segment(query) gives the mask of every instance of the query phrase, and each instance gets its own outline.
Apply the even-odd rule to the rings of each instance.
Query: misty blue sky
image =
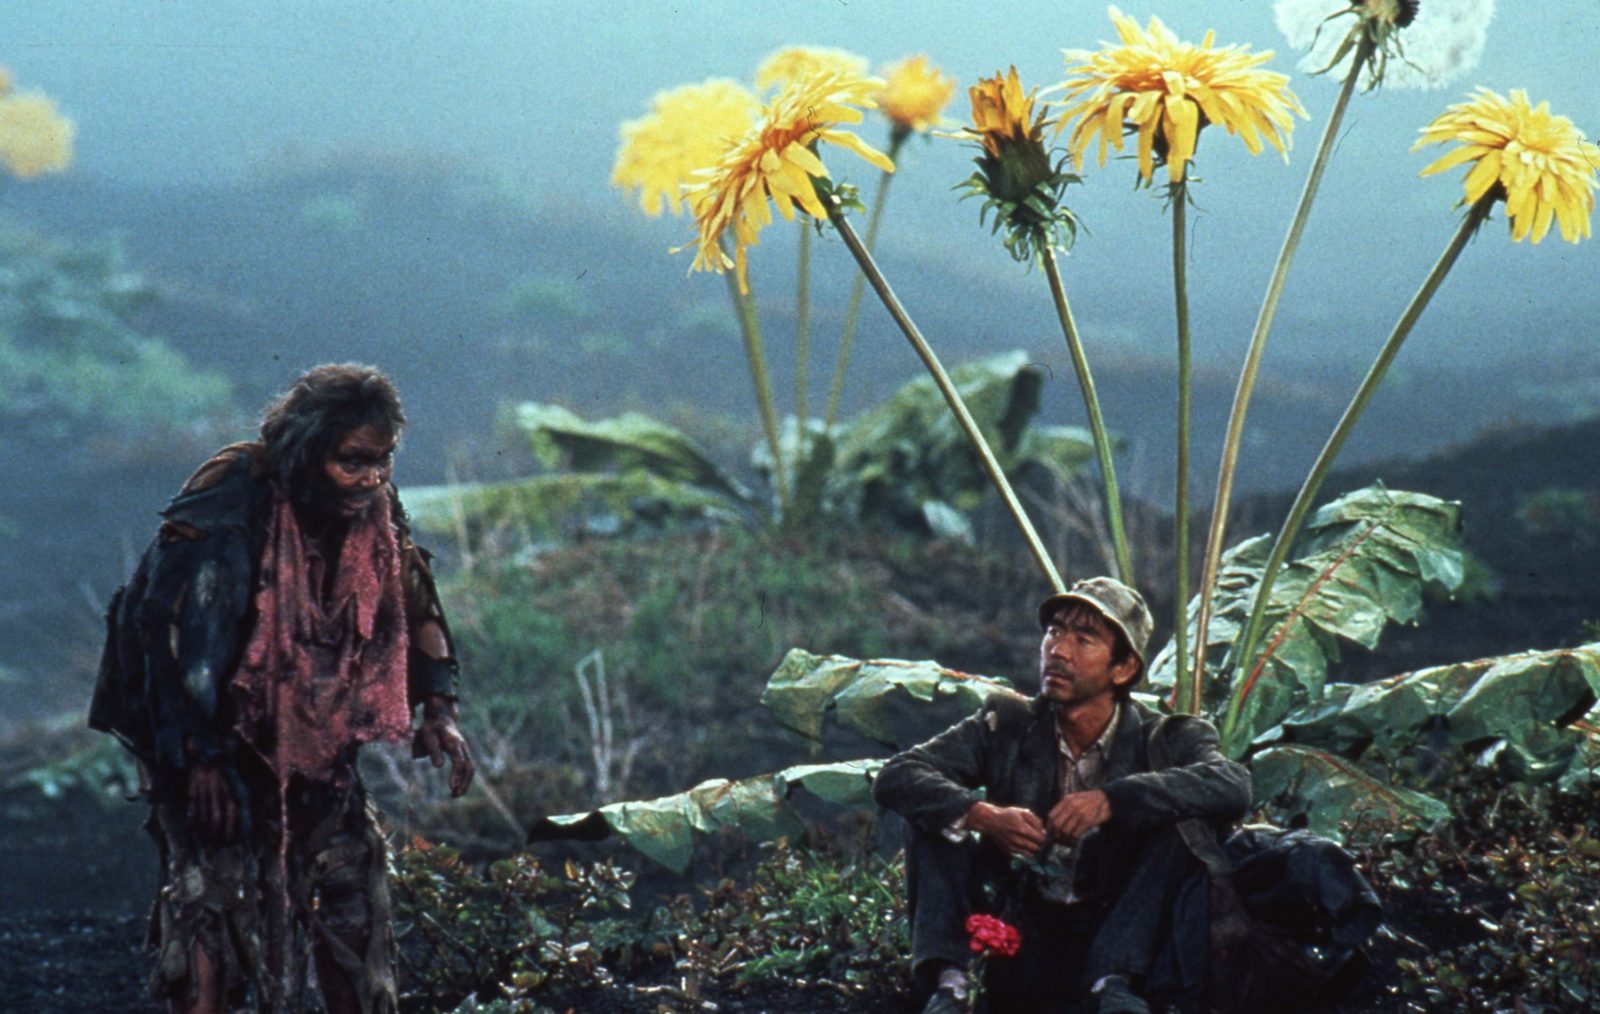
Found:
[[[1090,47],[1114,34],[1100,2],[954,4],[856,0],[557,3],[499,0],[421,2],[75,0],[8,5],[0,59],[21,87],[43,88],[79,123],[76,173],[131,185],[199,184],[246,175],[278,153],[355,147],[444,153],[515,178],[543,202],[569,202],[659,246],[663,272],[681,273],[688,264],[664,253],[688,236],[681,219],[646,220],[607,183],[620,121],[641,115],[654,91],[716,74],[748,80],[766,53],[791,43],[843,46],[882,64],[921,51],[965,84],[1014,62],[1028,84],[1050,85],[1063,76],[1062,47]],[[1600,44],[1598,0],[1501,1],[1480,67],[1441,91],[1386,91],[1357,96],[1280,316],[1272,351],[1298,364],[1365,361],[1445,243],[1457,220],[1461,173],[1421,180],[1416,172],[1435,156],[1407,151],[1418,128],[1473,87],[1524,88],[1594,136],[1600,129],[1600,91],[1591,68]],[[1250,159],[1236,139],[1208,130],[1200,143],[1191,271],[1198,356],[1230,371],[1242,352],[1265,280],[1337,84],[1301,74],[1265,0],[1203,3],[1149,0],[1121,5],[1140,21],[1155,12],[1186,40],[1215,27],[1219,41],[1278,51],[1270,67],[1287,72],[1312,119],[1298,122],[1289,166],[1271,153]],[[1513,245],[1498,217],[1468,250],[1401,360],[1412,369],[1460,356],[1519,357],[1522,375],[1571,378],[1571,361],[1588,362],[1600,324],[1600,246],[1559,241]],[[1091,231],[1068,263],[1069,282],[1087,337],[1151,355],[1170,355],[1170,229],[1156,197],[1132,188],[1132,164],[1111,161],[1070,198]],[[970,150],[956,140],[907,146],[880,248],[892,276],[933,260],[955,262],[1030,302],[1017,343],[1046,340],[1054,326],[1040,280],[1012,265],[949,188],[969,173]],[[834,172],[870,188],[873,173],[846,153],[828,155]],[[757,271],[776,272],[792,246],[770,235],[758,253]],[[884,124],[870,119],[861,133],[881,145]],[[961,93],[948,114],[964,121],[968,109]]]

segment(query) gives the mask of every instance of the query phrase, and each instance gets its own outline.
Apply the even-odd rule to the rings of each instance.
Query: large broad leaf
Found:
[[[1379,782],[1348,760],[1310,747],[1277,746],[1256,754],[1251,761],[1254,800],[1257,806],[1266,807],[1274,821],[1285,826],[1302,826],[1336,841],[1372,839],[1385,834],[1429,829],[1450,817],[1448,806],[1430,796]]]
[[[829,720],[896,751],[927,739],[977,710],[990,692],[1010,688],[1009,682],[944,668],[931,661],[858,660],[840,656],[821,656],[792,648],[768,681],[760,699],[779,723],[819,743]]]
[[[588,813],[553,816],[541,819],[529,830],[529,842],[557,840],[599,841],[614,836],[663,866],[680,874],[688,872],[698,838],[726,828],[752,840],[763,841],[801,833],[808,826],[803,811],[791,804],[800,789],[827,803],[850,808],[872,807],[870,786],[882,762],[873,759],[832,764],[794,766],[775,773],[736,781],[711,779],[685,792],[650,800],[613,803]]]
[[[514,410],[513,421],[527,436],[534,454],[547,466],[581,473],[607,471],[623,472],[640,471],[712,492],[742,503],[751,503],[750,494],[736,481],[719,469],[696,442],[675,428],[644,415],[630,412],[611,419],[588,422],[561,406],[523,402]]]
[[[617,474],[558,474],[497,483],[476,483],[406,488],[402,496],[411,522],[418,530],[475,537],[489,530],[519,530],[540,537],[567,532],[575,525],[598,532],[627,531],[641,523],[656,525],[683,520],[722,520],[734,517],[732,504],[719,494],[640,471]]]
[[[835,467],[828,497],[859,517],[889,520],[904,527],[923,528],[925,503],[938,500],[963,513],[979,506],[992,488],[977,455],[931,378],[923,377],[908,383],[882,404],[844,425],[836,435]],[[1009,475],[1034,462],[1067,479],[1092,458],[1092,443],[1083,431],[1060,426],[1036,432],[1028,427],[1038,408],[1043,373],[1020,350],[951,369],[951,378],[1002,467]]]
[[[1588,712],[1600,694],[1600,642],[1570,649],[1523,653],[1425,669],[1368,684],[1332,687],[1319,706],[1302,709],[1285,720],[1278,732],[1282,739],[1357,757],[1370,746],[1391,757],[1409,751],[1421,737],[1432,750],[1451,745],[1476,750],[1493,749],[1515,778],[1534,779],[1561,775],[1576,757],[1583,735],[1563,728]]]
[[[1238,757],[1252,740],[1296,709],[1321,702],[1331,666],[1338,663],[1341,639],[1374,649],[1389,622],[1415,622],[1428,587],[1451,591],[1462,581],[1459,505],[1420,494],[1392,491],[1376,486],[1353,492],[1316,511],[1274,585],[1255,659],[1249,671],[1239,673],[1229,652],[1236,646],[1271,545],[1265,535],[1239,544],[1222,559],[1208,634],[1208,672],[1215,674],[1206,687],[1205,709],[1220,716],[1235,693],[1243,697],[1239,716],[1223,747]],[[1151,683],[1170,688],[1175,670],[1170,643],[1151,664]],[[1198,599],[1188,609],[1192,644]]]

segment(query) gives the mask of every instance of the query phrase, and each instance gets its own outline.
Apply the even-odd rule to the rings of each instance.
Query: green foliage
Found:
[[[763,690],[760,701],[780,724],[818,743],[823,739],[824,722],[831,720],[893,750],[904,749],[931,736],[978,709],[989,692],[1010,688],[1009,682],[946,669],[933,662],[907,662],[896,660],[861,661],[840,656],[819,656],[797,648],[788,653]]]
[[[1520,654],[1434,667],[1368,684],[1334,686],[1320,705],[1294,713],[1282,725],[1282,738],[1356,757],[1370,754],[1389,760],[1412,756],[1423,745],[1436,752],[1449,748],[1484,754],[1515,780],[1547,780],[1565,773],[1579,758],[1580,734],[1566,727],[1590,708],[1600,693],[1600,644],[1577,648]]]
[[[11,737],[0,750],[0,791],[11,792],[23,790],[18,798],[33,796],[44,801],[60,799],[70,793],[79,792],[106,802],[118,802],[138,791],[139,779],[133,759],[114,738],[92,732],[75,721],[70,729],[32,729],[28,734]],[[0,669],[0,686],[10,670]]]
[[[1275,822],[1285,826],[1303,826],[1330,839],[1364,841],[1436,826],[1451,817],[1447,806],[1423,793],[1387,784],[1349,760],[1313,748],[1298,746],[1277,746],[1254,755],[1251,760],[1254,799],[1258,806],[1265,807]]]
[[[632,779],[615,784],[619,793],[646,786],[681,787],[715,774],[770,770],[779,732],[763,721],[756,700],[762,680],[792,644],[807,643],[871,657],[916,641],[954,648],[983,633],[943,621],[943,613],[932,609],[914,625],[892,619],[890,603],[937,596],[946,585],[921,576],[950,566],[948,554],[927,552],[903,589],[895,590],[896,570],[879,561],[896,543],[880,539],[821,539],[801,544],[735,529],[637,540],[590,540],[499,563],[482,560],[447,577],[441,589],[462,656],[471,660],[468,720],[506,737],[517,763],[582,769],[594,779],[590,736],[573,669],[601,644],[614,698],[614,740],[619,751],[637,742]],[[529,797],[529,807],[570,809],[593,804],[593,797]]]
[[[677,429],[632,411],[616,418],[589,423],[557,405],[523,403],[514,412],[514,423],[526,436],[534,455],[549,468],[563,467],[578,473],[605,471],[624,473],[639,471],[697,489],[721,495],[741,504],[749,501],[746,491],[712,462],[698,444]]]
[[[1321,701],[1331,667],[1339,661],[1341,640],[1374,649],[1386,624],[1418,620],[1426,590],[1458,588],[1463,578],[1458,505],[1424,495],[1372,487],[1353,492],[1321,508],[1308,523],[1294,555],[1275,582],[1251,669],[1243,672],[1234,656],[1271,545],[1265,536],[1244,541],[1224,556],[1214,597],[1207,652],[1210,671],[1220,674],[1207,685],[1206,708],[1220,714],[1225,704],[1231,709],[1223,725],[1225,750],[1239,757],[1251,741],[1298,709]],[[1152,662],[1150,682],[1157,687],[1171,687],[1175,666],[1171,644]],[[1191,635],[1199,599],[1188,609]]]
[[[871,852],[853,856],[836,851],[792,848],[780,841],[753,873],[748,887],[738,888],[727,882],[706,893],[703,907],[697,912],[680,902],[673,910],[678,929],[677,949],[689,959],[683,963],[715,973],[733,973],[740,982],[771,981],[786,984],[821,976],[843,985],[870,984],[880,986],[886,977],[902,983],[909,981],[909,937],[905,913],[903,856],[887,862]]]
[[[985,198],[980,210],[980,226],[991,210],[996,214],[990,232],[997,234],[1005,230],[1004,246],[1016,262],[1031,263],[1048,248],[1069,250],[1075,241],[1080,225],[1075,215],[1061,203],[1068,185],[1081,182],[1081,176],[1063,171],[1068,157],[1063,156],[1052,169],[1045,170],[1045,177],[1024,190],[1029,181],[1008,179],[1016,174],[1008,172],[1011,162],[984,154],[974,160],[981,169],[956,187],[967,190],[961,199],[976,197]]]
[[[850,517],[887,520],[913,531],[927,531],[926,507],[939,502],[965,514],[981,504],[993,488],[976,455],[931,378],[923,377],[906,384],[881,405],[850,421],[834,438],[836,464],[833,497]],[[1043,375],[1020,350],[956,367],[950,376],[1007,475],[1015,475],[1030,467],[1042,467],[1061,480],[1075,476],[1093,460],[1092,440],[1082,429],[1061,427],[1033,430],[1029,426],[1038,408]]]
[[[562,532],[601,503],[619,532],[631,531],[640,520],[755,521],[770,508],[774,466],[766,445],[758,446],[752,458],[770,490],[757,496],[719,467],[700,445],[677,428],[635,412],[592,423],[557,405],[526,403],[517,408],[512,422],[527,438],[537,460],[560,474],[489,485],[469,485],[456,492],[432,487],[409,491],[407,500],[420,528],[481,535],[485,532],[523,530],[538,535]],[[812,533],[822,524],[839,521],[971,539],[967,515],[989,496],[992,485],[932,381],[923,377],[904,386],[884,404],[831,431],[810,420],[804,431],[791,419],[780,437],[791,489],[789,514],[770,519],[787,531]],[[1038,409],[1042,375],[1020,351],[959,367],[952,377],[1008,475],[1037,469],[1063,484],[1078,475],[1093,460],[1092,439],[1078,427],[1029,427]]]
[[[726,498],[691,485],[661,478],[639,469],[621,473],[561,473],[495,483],[465,483],[435,486],[406,487],[403,500],[414,526],[421,531],[453,536],[463,534],[471,544],[504,543],[513,533],[529,544],[579,533],[624,535],[681,524],[720,523],[736,516]]]
[[[1600,990],[1600,910],[1593,901],[1600,892],[1600,812],[1591,789],[1573,791],[1508,783],[1492,771],[1456,773],[1443,799],[1456,819],[1436,835],[1375,845],[1360,860],[1384,902],[1398,974],[1387,990],[1396,1008],[1465,1011],[1591,1009]]]
[[[138,334],[129,318],[154,298],[154,288],[126,266],[120,246],[114,242],[74,247],[56,245],[19,234],[0,235],[0,416],[12,441],[22,434],[37,440],[63,440],[74,434],[131,430],[185,430],[232,409],[231,386],[219,375],[193,369],[182,355],[160,340]]]
[[[687,872],[693,859],[697,838],[728,829],[751,841],[769,841],[797,835],[806,829],[809,822],[789,801],[800,788],[823,802],[850,808],[871,808],[870,784],[882,761],[853,761],[835,764],[793,766],[778,772],[737,781],[710,779],[687,791],[656,799],[613,803],[585,814],[567,814],[540,819],[529,831],[529,842],[572,838],[593,842],[613,836],[656,862],[681,875]]]
[[[1530,535],[1562,538],[1572,542],[1576,548],[1592,549],[1600,540],[1600,490],[1548,487],[1525,495],[1520,499],[1516,511],[1516,518]]]
[[[523,852],[495,862],[481,875],[453,849],[415,839],[397,854],[392,882],[397,938],[414,992],[407,1000],[423,1001],[433,1010],[449,1009],[464,1000],[508,1001],[511,1009],[526,1009],[522,1001],[554,988],[611,983],[610,963],[630,964],[641,939],[618,917],[630,911],[633,876],[607,862],[582,866],[568,861],[559,872],[546,871],[535,857]]]

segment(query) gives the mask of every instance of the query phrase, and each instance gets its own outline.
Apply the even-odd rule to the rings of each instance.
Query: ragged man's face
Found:
[[[324,457],[320,477],[326,487],[324,491],[331,512],[345,518],[356,518],[365,513],[383,492],[392,475],[398,438],[395,434],[373,424],[366,424],[347,432]]]

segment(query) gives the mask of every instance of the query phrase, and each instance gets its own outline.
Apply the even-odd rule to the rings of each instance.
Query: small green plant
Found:
[[[1600,992],[1600,972],[1595,942],[1600,939],[1600,913],[1593,901],[1600,888],[1600,813],[1590,789],[1508,784],[1495,772],[1481,769],[1457,771],[1443,796],[1456,816],[1449,826],[1436,835],[1378,845],[1362,855],[1363,864],[1384,900],[1398,975],[1387,989],[1391,999],[1434,1010],[1571,1010],[1590,1007]]]
[[[742,887],[727,879],[702,893],[698,907],[681,895],[668,910],[679,971],[703,989],[713,980],[731,980],[735,988],[761,982],[798,985],[808,981],[830,981],[849,993],[870,983],[880,988],[885,980],[909,983],[909,936],[906,919],[903,854],[887,860],[869,851],[793,845],[783,838],[762,847],[767,853]]]
[[[415,992],[407,1000],[427,1002],[428,1009],[450,1009],[465,999],[522,1001],[543,990],[611,984],[611,964],[629,964],[638,939],[616,915],[630,911],[633,875],[606,861],[582,866],[568,860],[558,872],[548,872],[532,854],[520,853],[493,863],[481,874],[455,850],[416,838],[396,856],[392,887],[402,959]]]

